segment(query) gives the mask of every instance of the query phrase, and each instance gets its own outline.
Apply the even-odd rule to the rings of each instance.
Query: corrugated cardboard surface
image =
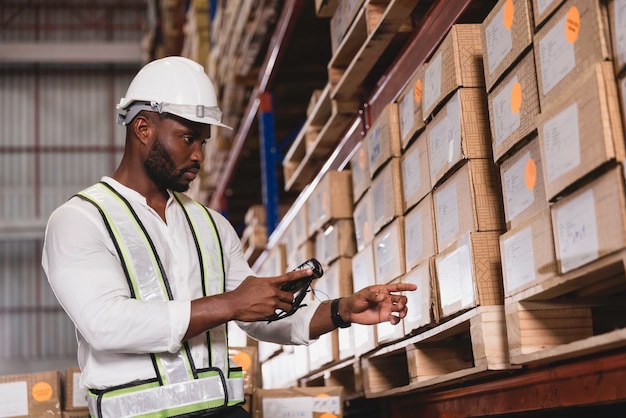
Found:
[[[261,385],[261,367],[259,362],[257,348],[250,346],[244,347],[229,347],[229,358],[231,362],[242,368],[243,372],[244,388],[244,393],[251,394]]]
[[[320,387],[299,387],[280,389],[259,389],[255,394],[253,402],[254,418],[273,418],[281,416],[291,416],[295,417],[306,416],[311,416],[314,418],[321,418],[325,415],[332,414],[338,418],[343,417],[343,403],[344,389],[340,386],[324,386]]]
[[[75,367],[66,369],[64,379],[64,399],[63,410],[67,411],[84,410],[88,409],[87,396],[87,389],[79,387],[79,382],[81,371],[79,367]]]
[[[626,69],[626,3],[622,0],[609,0],[609,10],[610,20],[609,24],[611,32],[611,37],[613,49],[613,54],[616,74],[619,74]]]
[[[622,120],[623,126],[626,126],[626,76],[624,76],[619,82],[619,95],[621,102],[622,116]]]
[[[89,412],[89,410],[77,410],[75,411],[62,411],[62,418],[90,418],[91,416]]]
[[[439,184],[466,159],[475,158],[492,158],[492,151],[488,113],[487,96],[484,89],[474,88],[461,88],[453,95],[431,123],[427,126],[426,133],[428,140],[428,147],[431,187],[434,188]]]
[[[549,208],[528,222],[500,236],[500,245],[505,297],[511,296],[556,275],[558,271],[557,267],[552,230],[552,223]]]
[[[374,263],[376,271],[376,284],[386,284],[405,273],[405,257],[404,250],[405,246],[404,237],[404,217],[398,217],[392,223],[387,226],[375,237],[373,246],[374,250]]]
[[[434,206],[436,225],[437,247],[440,252],[459,239],[468,232],[503,231],[505,227],[501,188],[498,170],[491,159],[473,159],[467,161],[458,171],[443,184],[433,192]]]
[[[455,24],[425,67],[422,111],[424,119],[428,120],[439,106],[443,102],[459,87],[479,87],[484,86],[484,77],[482,59],[482,49],[480,37],[480,24]]]
[[[623,167],[617,166],[584,187],[556,202],[551,209],[556,252],[561,274],[570,271],[626,246],[626,201],[624,193]]]
[[[371,185],[371,178],[369,168],[369,159],[367,149],[367,143],[360,141],[355,148],[355,152],[350,161],[350,169],[352,173],[353,201],[354,203],[358,202],[365,192]]]
[[[591,67],[581,79],[577,89],[562,98],[538,117],[538,128],[544,173],[544,180],[547,198],[551,200],[567,192],[565,189],[611,160],[624,160],[624,136],[620,118],[616,85],[611,64],[604,62]]]
[[[428,194],[418,205],[405,215],[405,241],[406,271],[410,270],[431,257],[437,253],[436,235],[435,228],[435,221],[432,195]]]
[[[354,224],[352,219],[343,219],[336,221],[324,230],[318,232],[315,241],[315,256],[323,265],[327,265],[331,263],[339,257],[352,257],[356,251],[356,246],[354,230]]]
[[[533,0],[532,8],[533,12],[535,28],[539,28],[545,21],[546,19],[553,14],[563,2],[565,0]]]
[[[532,52],[528,52],[503,80],[495,86],[494,90],[488,95],[489,117],[492,136],[492,144],[494,161],[500,162],[523,140],[534,133],[537,129],[536,118],[540,112],[534,56]]]
[[[427,195],[431,190],[430,169],[429,164],[427,135],[421,134],[404,152],[401,158],[402,168],[403,202],[403,207],[405,212],[411,208]]]
[[[401,144],[403,151],[410,143],[423,129],[425,125],[422,109],[422,101],[424,81],[425,65],[420,65],[417,69],[400,95],[397,101],[398,107],[399,130],[401,139]]]
[[[361,251],[373,240],[374,234],[374,222],[372,193],[370,188],[364,194],[362,198],[355,206],[353,214],[353,220],[355,228],[355,235],[357,251]]]
[[[435,258],[437,284],[439,297],[438,302],[442,316],[448,316],[466,309],[481,305],[503,305],[503,288],[499,241],[500,232],[475,232],[466,234],[455,243],[439,253]]]
[[[384,167],[372,181],[371,192],[372,190],[374,229],[374,234],[376,234],[386,225],[398,216],[402,215],[403,211],[403,202],[401,164],[400,158],[392,158],[390,162]]]
[[[318,230],[333,220],[340,219],[352,218],[353,206],[351,170],[344,170],[342,171],[330,171],[325,174],[307,201],[308,232],[310,237]]]
[[[515,153],[501,163],[500,168],[500,175],[507,230],[515,229],[540,213],[548,210],[548,202],[545,191],[540,147],[538,138],[534,137]]]
[[[516,61],[522,55],[532,46],[533,26],[530,0],[500,0],[481,24],[481,39],[483,47],[483,64],[487,91],[491,91],[500,78]]]
[[[396,103],[389,103],[367,132],[365,139],[368,148],[369,166],[370,175],[373,179],[377,172],[393,157],[400,157],[401,153],[401,146],[398,117],[398,107]]]
[[[358,291],[376,283],[375,276],[374,253],[372,244],[366,246],[363,250],[357,253],[352,259],[353,290]],[[354,354],[358,356],[376,347],[376,327],[354,324],[349,328],[353,330]]]
[[[611,59],[610,40],[608,29],[608,19],[605,6],[597,0],[568,0],[537,33],[534,40],[535,63],[537,67],[538,88],[541,110],[545,110],[554,102],[567,93],[580,88],[580,76],[596,63]]]
[[[434,323],[436,320],[435,314],[437,310],[435,303],[435,293],[433,292],[434,270],[434,257],[431,257],[406,273],[401,279],[401,283],[410,283],[418,285],[415,291],[404,293],[407,298],[407,305],[408,309],[407,316],[403,319],[404,324],[405,334],[424,326]]]
[[[0,399],[12,400],[10,404],[4,402],[0,404],[0,416],[13,417],[61,417],[61,405],[62,401],[61,386],[62,376],[59,370],[50,371],[0,376]],[[27,412],[24,414],[19,414],[22,412]]]
[[[352,263],[351,258],[341,257],[325,268],[324,275],[313,281],[312,286],[316,294],[315,296],[321,300],[330,300],[341,297],[348,296],[353,293],[352,272]]]

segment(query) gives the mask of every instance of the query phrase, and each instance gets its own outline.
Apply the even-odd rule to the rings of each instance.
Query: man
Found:
[[[212,83],[198,64],[182,57],[169,57],[149,63],[136,75],[118,106],[120,123],[127,127],[124,155],[116,171],[63,204],[50,217],[46,232],[42,264],[54,292],[77,328],[78,359],[82,372],[81,385],[88,388],[91,416],[104,418],[133,416],[152,417],[190,416],[245,417],[241,369],[229,368],[226,323],[234,321],[253,338],[284,344],[310,344],[322,334],[351,323],[372,324],[387,321],[396,324],[407,314],[406,297],[391,292],[415,290],[414,284],[371,286],[350,296],[330,302],[311,303],[285,318],[267,323],[275,312],[291,310],[294,294],[280,289],[283,284],[311,275],[311,268],[269,278],[256,278],[243,257],[238,237],[226,219],[182,194],[196,177],[203,160],[203,145],[210,136],[210,125],[223,126]]]

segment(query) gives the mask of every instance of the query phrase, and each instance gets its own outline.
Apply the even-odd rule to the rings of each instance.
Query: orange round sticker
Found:
[[[522,103],[522,89],[520,83],[516,82],[512,87],[510,99],[511,107],[512,112],[516,114],[520,111]]]
[[[514,18],[514,7],[513,0],[507,0],[504,5],[504,27],[508,30],[510,30],[512,26]]]
[[[48,383],[43,381],[41,381],[34,384],[31,391],[33,399],[37,402],[43,402],[47,401],[51,399],[53,395],[53,390],[52,386]]]
[[[565,26],[566,38],[569,43],[575,43],[578,37],[580,29],[580,14],[578,8],[574,6],[571,6],[567,13]]]
[[[531,157],[527,162],[525,168],[525,180],[526,186],[528,190],[533,190],[536,184],[537,173],[536,164],[534,160]]]
[[[419,104],[420,103],[421,103],[422,98],[422,94],[423,88],[421,79],[418,79],[415,84],[414,93],[415,102]]]
[[[324,413],[320,415],[320,418],[337,418],[337,415],[336,415],[332,413]]]
[[[325,393],[322,393],[315,396],[318,398],[328,398],[329,396],[329,395]]]
[[[241,351],[238,351],[237,353],[232,356],[232,360],[238,365],[245,371],[249,370],[250,369],[252,364],[252,360],[249,354],[245,352]]]

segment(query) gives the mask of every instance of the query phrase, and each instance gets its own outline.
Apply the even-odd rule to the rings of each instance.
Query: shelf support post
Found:
[[[261,167],[261,173],[262,193],[263,203],[266,209],[266,219],[268,231],[268,236],[272,233],[277,226],[279,221],[279,200],[277,170],[278,154],[275,143],[275,137],[273,107],[271,94],[267,92],[260,93],[259,122],[259,132]]]

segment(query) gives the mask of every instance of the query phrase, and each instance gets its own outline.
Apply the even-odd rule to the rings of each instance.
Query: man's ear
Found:
[[[132,122],[132,128],[134,136],[143,144],[148,144],[149,141],[154,128],[152,121],[147,117],[145,115],[139,114],[134,119]]]

